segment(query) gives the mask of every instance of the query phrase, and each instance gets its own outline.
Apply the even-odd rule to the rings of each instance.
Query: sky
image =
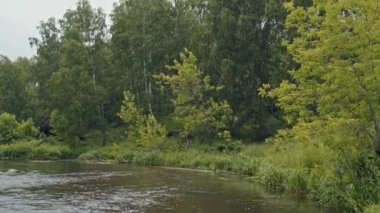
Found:
[[[61,18],[67,9],[75,9],[77,0],[0,0],[0,55],[4,55],[13,60],[19,57],[31,57],[37,52],[30,47],[28,37],[39,37],[38,30],[35,28],[39,25],[40,21],[46,21],[49,17]],[[112,10],[114,2],[118,0],[89,0],[93,7],[102,7],[105,13],[110,14]]]

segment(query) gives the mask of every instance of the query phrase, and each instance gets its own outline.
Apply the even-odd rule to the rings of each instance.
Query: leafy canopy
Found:
[[[380,151],[380,129],[379,125],[380,113],[380,86],[379,82],[380,72],[380,60],[379,56],[380,46],[380,19],[379,15],[380,9],[376,1],[368,0],[364,1],[346,0],[338,1],[315,1],[311,7],[296,7],[291,0],[285,5],[290,12],[286,22],[287,29],[296,31],[297,36],[292,40],[287,41],[286,45],[294,60],[299,64],[299,68],[290,72],[292,80],[282,82],[278,88],[270,89],[270,85],[264,85],[260,92],[264,95],[277,99],[278,105],[285,111],[287,121],[292,124],[307,123],[323,120],[328,125],[329,121],[339,119],[355,123],[355,129],[365,133],[375,144],[376,150]]]
[[[166,67],[170,72],[170,74],[162,74],[155,76],[162,88],[163,89],[169,89],[174,97],[171,99],[174,109],[174,119],[182,125],[182,135],[184,136],[199,133],[204,136],[219,136],[229,138],[230,136],[228,130],[233,120],[234,120],[233,113],[227,101],[224,100],[219,102],[215,101],[211,95],[224,87],[211,86],[209,75],[202,78],[203,74],[197,66],[197,60],[193,53],[186,49],[180,55],[180,61],[174,60],[174,65]]]

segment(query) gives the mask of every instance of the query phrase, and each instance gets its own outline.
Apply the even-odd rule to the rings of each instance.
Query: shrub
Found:
[[[270,165],[265,165],[261,167],[260,168],[257,175],[258,180],[269,189],[278,190],[282,191],[286,189],[286,175],[285,171],[277,166],[272,165],[268,164]]]
[[[162,148],[166,145],[165,143],[167,142],[166,135],[166,129],[158,123],[154,117],[152,116],[147,116],[146,120],[145,121],[142,125],[138,127],[138,134],[139,132],[138,142],[145,148],[158,148],[162,147]]]
[[[367,207],[364,209],[364,213],[376,213],[380,212],[380,204],[375,204],[377,205],[371,205]]]
[[[287,177],[286,184],[287,190],[292,191],[302,192],[306,192],[308,189],[308,179],[310,178],[306,170],[291,169],[293,170],[287,170]]]
[[[39,133],[38,129],[36,128],[31,120],[23,121],[19,122],[17,121],[15,116],[7,113],[3,113],[1,114],[0,115],[0,144],[8,144],[14,141],[23,139],[28,140],[38,137]]]
[[[161,125],[157,121],[153,115],[144,115],[142,111],[138,109],[135,103],[135,96],[128,91],[125,91],[123,103],[120,111],[118,115],[123,121],[127,126],[127,131],[128,139],[131,141],[137,142],[138,145],[144,148],[157,148],[165,145],[166,139],[166,129]]]
[[[132,160],[134,164],[146,166],[162,165],[160,164],[164,161],[163,160],[162,156],[159,151],[155,150],[151,150],[153,151],[142,151],[137,153],[134,156],[133,160]]]
[[[17,141],[11,144],[4,145],[0,145],[0,158],[21,159],[31,159],[48,160],[65,159],[73,157],[71,152],[68,146],[62,144],[58,144],[44,143],[41,141],[33,140],[35,141]]]

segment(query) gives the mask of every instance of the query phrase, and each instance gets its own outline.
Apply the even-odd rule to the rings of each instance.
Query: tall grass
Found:
[[[66,145],[55,143],[56,144],[48,143],[43,143],[38,140],[32,141],[20,141],[5,145],[0,145],[0,159],[24,159],[53,160],[73,158],[73,155],[69,147]]]
[[[371,205],[367,206],[364,210],[364,213],[379,213],[380,211],[380,204],[373,204],[375,205]]]

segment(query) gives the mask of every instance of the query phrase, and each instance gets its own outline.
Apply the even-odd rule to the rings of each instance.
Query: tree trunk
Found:
[[[378,122],[376,121],[374,121],[374,126],[376,135],[375,138],[374,147],[374,151],[378,154],[376,155],[380,156],[380,126]]]
[[[102,134],[102,146],[105,147],[106,145],[106,140],[107,142],[106,138],[106,135],[104,131]]]
[[[152,92],[151,85],[151,77],[149,73],[148,75],[148,63],[150,63],[151,62],[150,55],[149,53],[149,58],[148,60],[148,56],[146,44],[147,33],[146,31],[147,29],[146,18],[148,14],[147,15],[146,9],[144,9],[143,14],[143,70],[144,78],[145,92],[148,109],[149,113],[153,116],[153,112],[152,108],[151,99]]]

